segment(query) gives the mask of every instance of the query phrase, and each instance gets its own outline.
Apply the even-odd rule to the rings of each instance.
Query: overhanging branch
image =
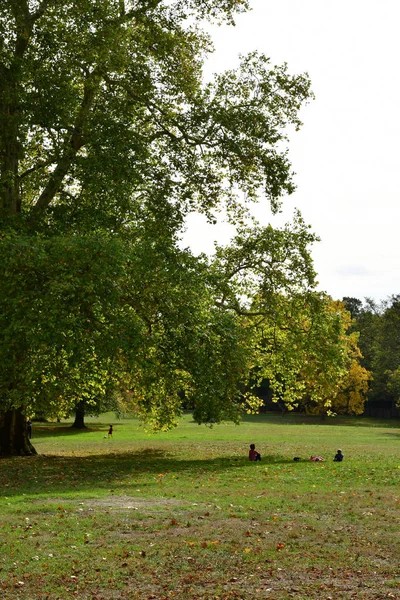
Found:
[[[84,94],[82,102],[76,117],[71,136],[66,141],[64,151],[53,172],[47,184],[33,208],[36,211],[45,209],[52,201],[60,189],[63,181],[75,159],[78,152],[86,143],[83,131],[85,123],[92,107],[100,84],[100,78],[94,70],[85,81],[84,88]]]

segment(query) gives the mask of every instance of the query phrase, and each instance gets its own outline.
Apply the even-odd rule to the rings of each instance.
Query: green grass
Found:
[[[361,599],[400,598],[400,484],[400,422],[336,418],[324,422],[305,416],[268,414],[246,418],[240,426],[225,424],[210,429],[194,424],[188,414],[174,431],[148,436],[135,420],[117,420],[109,415],[87,420],[88,430],[80,433],[70,429],[70,423],[34,424],[32,441],[40,456],[0,460],[1,499],[0,504],[0,599],[5,600],[87,600],[246,599]],[[262,455],[261,464],[247,461],[249,442],[254,442]],[[343,464],[331,461],[338,447],[342,447],[345,457]],[[310,454],[321,454],[327,462],[310,463]],[[114,424],[113,439],[105,438],[110,422]],[[303,458],[299,463],[292,462],[294,455]]]

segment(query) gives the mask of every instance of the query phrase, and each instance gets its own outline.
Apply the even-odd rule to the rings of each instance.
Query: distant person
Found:
[[[113,425],[110,425],[109,428],[108,434],[108,438],[112,437],[113,433]]]
[[[342,462],[344,457],[341,449],[339,449],[336,454],[334,458],[334,462]]]
[[[28,419],[27,424],[26,422],[27,432],[28,438],[31,439],[32,435],[32,423],[31,419]]]
[[[250,446],[249,455],[249,460],[252,461],[259,461],[261,460],[261,456],[259,452],[255,450],[255,444],[251,444]]]

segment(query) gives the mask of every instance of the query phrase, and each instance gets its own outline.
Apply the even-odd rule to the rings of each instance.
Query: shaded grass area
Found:
[[[1,499],[0,504],[0,595],[4,600],[129,599],[276,599],[400,598],[400,487],[400,440],[398,423],[346,419],[322,423],[296,415],[247,417],[240,427],[228,424],[209,429],[195,425],[188,414],[176,430],[156,436],[147,435],[134,419],[114,422],[114,439],[103,438],[113,418],[109,415],[88,421],[89,431],[75,433],[65,423],[34,425],[34,444],[40,454],[36,457],[0,460]],[[249,463],[247,456],[249,442],[255,442],[262,455],[262,463]],[[345,455],[344,463],[333,463],[332,457],[340,445]],[[323,454],[327,462],[313,463],[308,460],[311,453]],[[295,464],[292,456],[303,458]]]

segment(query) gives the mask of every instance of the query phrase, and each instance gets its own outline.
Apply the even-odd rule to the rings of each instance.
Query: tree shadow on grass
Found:
[[[251,469],[260,469],[260,474],[265,466],[293,463],[278,455],[265,455],[262,461],[256,463],[248,461],[247,457],[218,457],[210,459],[193,459],[172,457],[161,449],[147,449],[126,453],[112,453],[82,457],[39,456],[27,458],[4,459],[1,463],[0,483],[4,496],[10,497],[24,494],[35,495],[49,494],[56,495],[83,492],[93,490],[124,488],[125,492],[130,483],[143,474],[149,474],[149,481],[140,483],[141,487],[154,485],[154,477],[184,474],[199,480],[206,478],[211,474],[216,475],[240,469],[245,472]]]
[[[76,428],[71,425],[65,425],[65,423],[54,423],[50,424],[46,423],[41,423],[33,422],[33,437],[38,438],[51,437],[60,435],[65,436],[70,436],[81,435],[86,433],[103,432],[107,433],[110,426],[103,423],[95,424],[92,423],[84,428]]]

